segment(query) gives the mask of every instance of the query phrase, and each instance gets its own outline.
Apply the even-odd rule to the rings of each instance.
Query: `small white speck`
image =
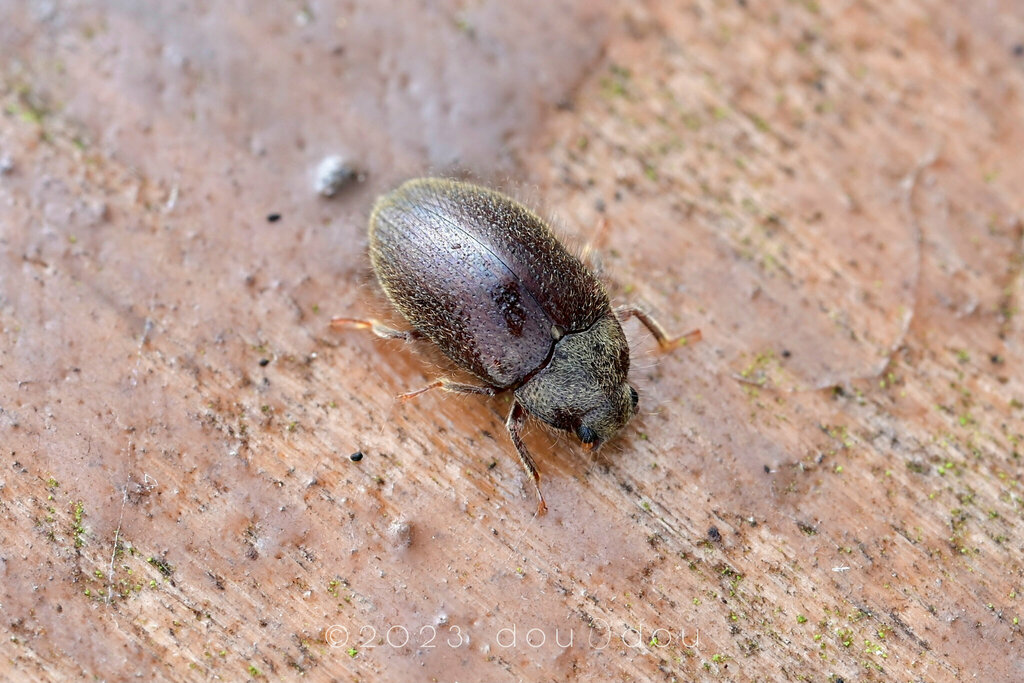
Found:
[[[358,179],[358,175],[353,165],[341,156],[333,155],[324,158],[318,165],[315,172],[314,186],[317,193],[325,197],[332,197],[347,184]]]

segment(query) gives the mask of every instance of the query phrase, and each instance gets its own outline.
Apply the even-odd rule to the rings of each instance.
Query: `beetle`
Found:
[[[393,329],[374,319],[333,318],[331,325],[367,328],[380,337],[407,340],[428,339],[457,366],[482,381],[471,385],[442,377],[420,389],[398,396],[403,401],[437,388],[456,393],[493,395],[511,390],[514,398],[505,424],[522,465],[533,482],[538,499],[538,515],[547,512],[537,468],[520,435],[528,413],[555,428],[574,433],[588,451],[611,439],[637,412],[639,394],[628,384],[629,347],[619,321],[634,316],[650,330],[662,349],[667,350],[700,340],[699,329],[673,339],[647,311],[634,305],[613,309],[602,282],[558,240],[546,222],[525,206],[502,193],[465,182],[440,178],[417,178],[377,198],[369,220],[369,251],[375,275],[392,305],[413,328],[407,331]]]

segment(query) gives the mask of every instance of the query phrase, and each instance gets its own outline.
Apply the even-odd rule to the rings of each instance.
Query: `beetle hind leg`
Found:
[[[491,387],[472,385],[453,382],[447,379],[439,379],[419,389],[401,394],[397,397],[400,401],[405,402],[431,390],[439,388],[450,393],[495,395],[499,391]]]
[[[520,432],[525,422],[526,413],[519,401],[514,401],[506,422],[506,426],[523,467],[533,482],[538,499],[537,515],[544,515],[548,510],[539,484],[540,476],[532,457],[522,442]]]
[[[332,328],[353,327],[360,329],[369,329],[378,337],[390,339],[400,339],[408,341],[420,338],[421,334],[416,330],[403,331],[394,329],[386,326],[376,319],[361,319],[341,317],[336,317],[331,320],[330,324]]]

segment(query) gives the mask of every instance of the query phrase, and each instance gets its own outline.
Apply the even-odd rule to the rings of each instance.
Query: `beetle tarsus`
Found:
[[[506,422],[506,426],[523,467],[533,482],[538,499],[538,505],[537,516],[546,514],[547,506],[540,488],[540,476],[532,457],[523,443],[520,434],[526,418],[526,413],[519,401],[514,401]]]
[[[605,216],[598,217],[598,219],[592,231],[592,236],[584,246],[580,254],[580,260],[592,267],[601,270],[598,255],[598,247],[596,245],[604,242],[607,233],[608,221]]]
[[[668,351],[683,346],[698,342],[702,339],[702,334],[699,329],[691,331],[677,338],[670,338],[663,326],[643,308],[634,305],[617,308],[615,312],[619,320],[625,320],[632,316],[637,318],[653,335],[663,351]]]
[[[702,333],[700,329],[695,329],[670,342],[669,349],[681,347],[698,342],[702,340]]]

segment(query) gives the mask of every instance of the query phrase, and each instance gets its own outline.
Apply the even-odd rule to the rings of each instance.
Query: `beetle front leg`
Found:
[[[419,395],[434,389],[440,388],[451,393],[494,395],[499,391],[491,387],[464,384],[453,382],[447,379],[439,379],[417,390],[398,395],[398,399],[403,402],[407,401]]]
[[[526,418],[526,412],[518,400],[514,400],[506,422],[506,426],[516,450],[523,468],[533,481],[538,499],[537,515],[544,515],[547,511],[547,507],[539,485],[540,476],[532,457],[523,443],[520,434]]]
[[[416,330],[403,331],[394,329],[386,326],[376,319],[360,319],[340,317],[336,317],[331,320],[330,324],[332,328],[349,327],[354,327],[360,329],[369,329],[376,335],[382,338],[401,339],[407,341],[420,338],[422,336],[420,332]]]
[[[697,342],[703,337],[699,329],[691,331],[677,338],[670,338],[665,330],[658,321],[651,316],[646,310],[634,305],[615,308],[616,315],[621,322],[634,315],[650,331],[657,341],[661,349],[666,351]]]

